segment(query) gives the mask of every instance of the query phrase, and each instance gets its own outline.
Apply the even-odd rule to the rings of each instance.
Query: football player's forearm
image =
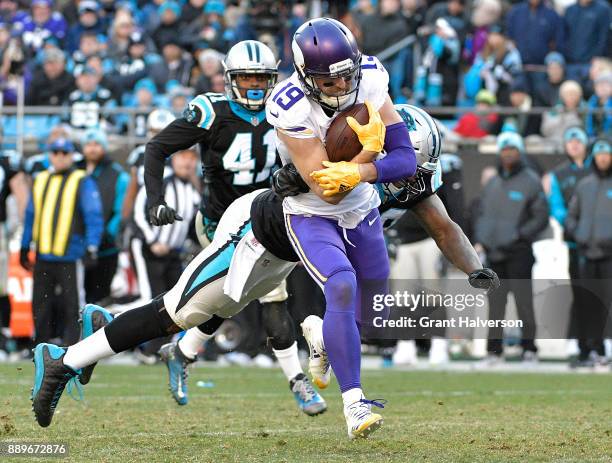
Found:
[[[467,237],[456,223],[452,222],[448,226],[448,230],[434,238],[437,245],[447,259],[456,267],[468,275],[474,271],[482,268],[483,266],[476,252]]]
[[[479,257],[461,228],[449,217],[445,207],[440,198],[434,194],[417,203],[412,209],[428,233],[435,241],[438,247],[449,261],[455,266],[465,273],[468,274],[483,267]]]
[[[376,170],[376,177],[372,180],[370,171],[368,171],[367,182],[392,182],[413,176],[416,172],[417,165],[415,153],[410,140],[408,132],[404,123],[400,122],[387,127],[384,147],[388,154],[382,159],[372,163]]]

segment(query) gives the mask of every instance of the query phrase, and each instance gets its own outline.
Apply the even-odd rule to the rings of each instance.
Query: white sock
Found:
[[[363,393],[361,388],[352,388],[342,393],[342,396],[344,407],[346,407],[358,401],[364,397]]]
[[[75,370],[88,366],[102,359],[110,357],[116,354],[111,348],[109,344],[105,332],[104,328],[97,331],[90,336],[69,347],[63,359],[64,364]]]
[[[179,340],[178,345],[182,353],[187,357],[191,359],[195,359],[200,349],[204,343],[214,336],[203,333],[197,326],[186,331],[185,335]]]
[[[298,354],[297,342],[294,342],[290,347],[282,350],[272,349],[274,354],[278,361],[283,372],[289,381],[299,374],[303,373]]]

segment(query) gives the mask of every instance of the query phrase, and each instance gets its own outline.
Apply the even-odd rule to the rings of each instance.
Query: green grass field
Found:
[[[324,415],[312,419],[299,412],[279,370],[198,367],[192,370],[190,404],[185,407],[176,406],[167,392],[165,367],[99,366],[85,392],[85,403],[74,402],[64,393],[50,428],[39,428],[31,414],[29,396],[33,373],[32,364],[0,364],[0,441],[15,440],[70,443],[70,461],[171,462],[325,462],[499,461],[612,461],[612,375],[527,374],[364,371],[364,384],[371,397],[384,397],[389,401],[383,413],[384,427],[366,441],[348,442],[337,386],[333,384],[324,392],[330,408]],[[194,387],[198,380],[215,382],[213,389]],[[9,461],[25,461],[21,457]]]

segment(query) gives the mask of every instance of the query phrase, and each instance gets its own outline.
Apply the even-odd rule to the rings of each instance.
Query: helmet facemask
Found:
[[[243,69],[235,69],[229,70],[225,69],[224,75],[226,94],[229,99],[241,105],[250,111],[260,111],[264,109],[265,103],[277,81],[278,75],[278,71],[274,69],[249,70]],[[239,75],[267,75],[267,81],[265,87],[261,89],[254,89],[250,87],[240,87],[236,78]]]
[[[361,78],[361,56],[354,62],[349,59],[329,67],[332,72],[316,72],[307,70],[295,65],[299,77],[305,88],[307,94],[325,108],[335,111],[345,110],[351,107],[356,103],[359,89],[359,85]],[[340,95],[336,95],[332,96],[325,94],[315,79],[336,79],[338,78],[344,78],[349,85],[347,90]]]

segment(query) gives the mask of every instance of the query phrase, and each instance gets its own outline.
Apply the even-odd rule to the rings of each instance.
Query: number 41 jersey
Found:
[[[216,93],[207,93],[195,97],[189,104],[181,119],[174,121],[171,125],[180,125],[182,129],[175,135],[184,143],[186,137],[200,143],[204,178],[203,207],[204,215],[212,220],[219,220],[226,209],[234,200],[253,191],[270,186],[270,177],[274,168],[280,165],[275,145],[274,129],[265,120],[265,111],[253,112],[227,99],[225,95]]]

